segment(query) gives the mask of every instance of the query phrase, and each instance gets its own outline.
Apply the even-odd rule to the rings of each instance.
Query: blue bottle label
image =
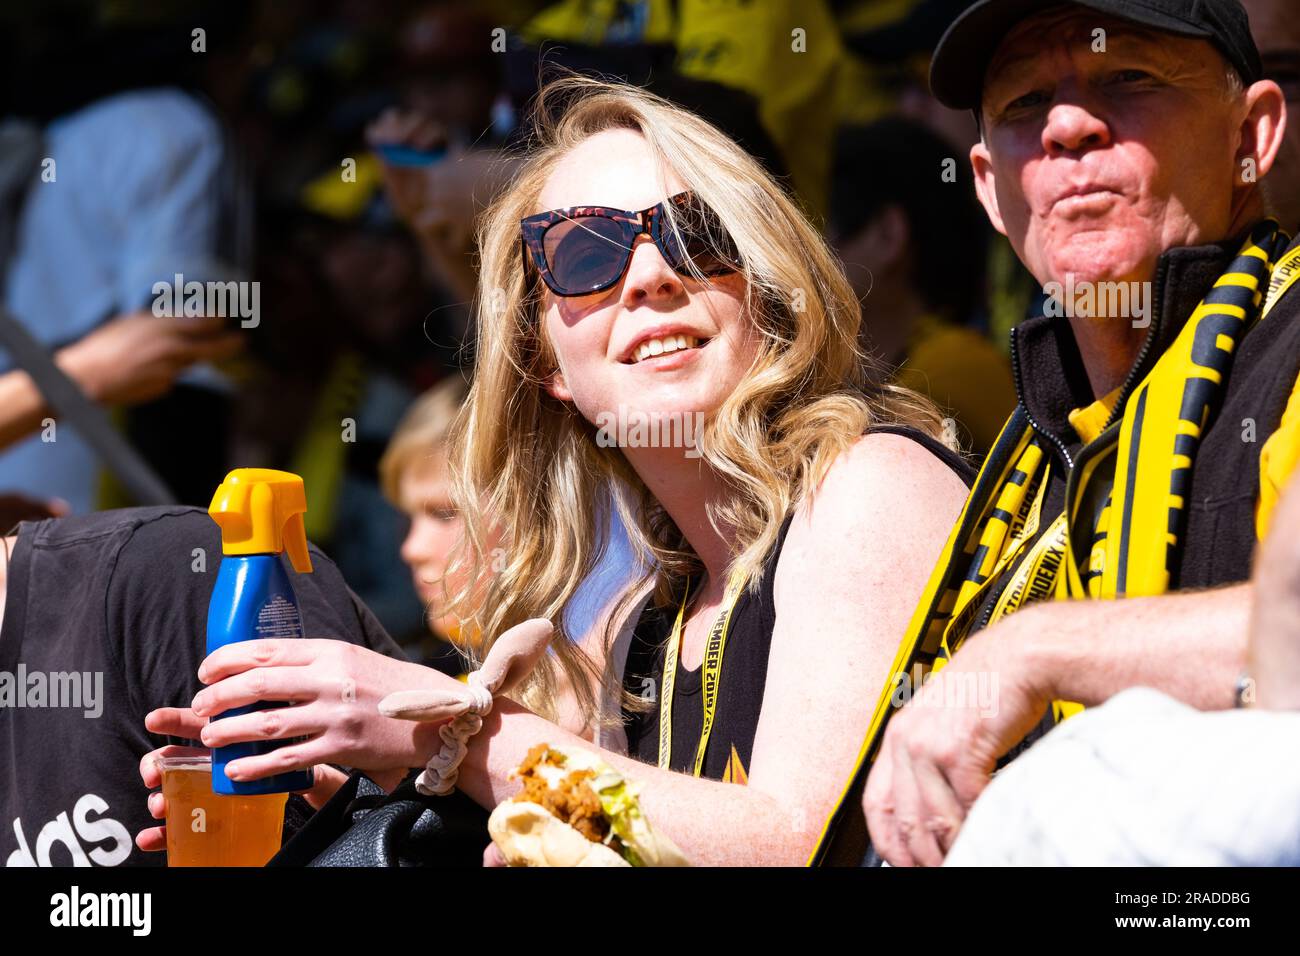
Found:
[[[289,579],[278,556],[272,555],[224,556],[209,607],[207,638],[208,654],[227,644],[263,638],[299,638],[303,636],[302,621]],[[214,748],[212,784],[215,793],[248,795],[291,792],[310,788],[315,780],[313,770],[292,771],[255,781],[234,782],[225,775],[225,764],[243,757],[266,754],[306,738],[296,738],[282,741],[255,741]],[[289,702],[265,701],[232,709],[210,718],[214,721],[272,708],[290,706]]]
[[[259,610],[255,627],[256,638],[298,638],[304,636],[298,606],[280,594],[275,594]]]

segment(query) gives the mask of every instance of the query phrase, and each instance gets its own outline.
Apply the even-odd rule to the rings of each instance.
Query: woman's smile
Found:
[[[642,329],[621,350],[619,360],[620,364],[642,366],[651,371],[680,368],[691,360],[715,337],[703,330],[681,322],[659,324]]]
[[[643,346],[638,351],[638,357],[629,362],[623,363],[648,372],[663,372],[683,368],[696,360],[702,351],[713,339],[686,339],[678,335],[675,341],[666,341],[661,344],[659,340],[653,340],[651,344]]]

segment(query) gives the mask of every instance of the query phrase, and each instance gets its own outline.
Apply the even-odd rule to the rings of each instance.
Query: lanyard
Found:
[[[721,670],[727,635],[734,608],[743,589],[744,581],[734,573],[726,590],[719,614],[710,631],[703,663],[703,720],[693,768],[693,776],[700,776],[709,739],[714,721]],[[658,767],[669,770],[672,741],[672,711],[675,683],[687,596],[691,592],[689,579],[666,649],[661,688]]]
[[[1261,311],[1260,318],[1266,318],[1276,303],[1286,291],[1300,279],[1300,248],[1297,248],[1281,258],[1271,273],[1264,305]]]

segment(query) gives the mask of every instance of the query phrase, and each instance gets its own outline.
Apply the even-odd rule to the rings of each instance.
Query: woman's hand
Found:
[[[260,701],[291,701],[295,706],[263,710],[206,723],[197,734],[206,747],[219,747],[233,743],[306,737],[304,741],[285,745],[268,754],[243,758],[226,765],[229,778],[246,781],[331,762],[361,769],[369,775],[392,779],[385,771],[403,771],[424,765],[441,744],[438,732],[443,722],[418,722],[385,717],[376,709],[379,701],[394,691],[444,688],[459,682],[430,668],[393,659],[341,640],[278,639],[240,642],[220,648],[203,661],[197,675],[208,686],[193,698],[193,714],[204,718]]]

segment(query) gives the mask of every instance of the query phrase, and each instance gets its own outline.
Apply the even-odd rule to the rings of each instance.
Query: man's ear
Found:
[[[982,139],[971,148],[970,159],[977,196],[995,230],[1006,237],[1007,232],[999,210],[996,192],[996,181],[990,152]]]
[[[1261,80],[1251,85],[1244,94],[1247,110],[1240,129],[1240,143],[1235,160],[1237,169],[1235,185],[1239,187],[1254,185],[1271,170],[1283,141],[1287,121],[1284,95],[1277,83],[1270,80]]]

